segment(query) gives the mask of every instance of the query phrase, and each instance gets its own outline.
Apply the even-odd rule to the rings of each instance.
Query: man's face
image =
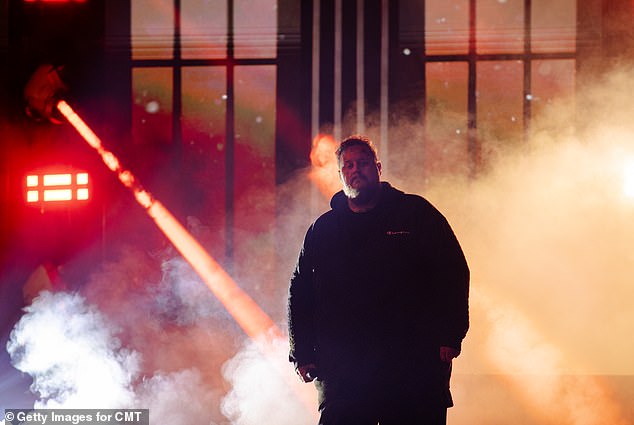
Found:
[[[343,190],[347,197],[354,199],[360,195],[372,193],[380,186],[381,163],[374,161],[373,155],[363,146],[353,145],[343,151],[339,164],[339,172],[343,185]]]

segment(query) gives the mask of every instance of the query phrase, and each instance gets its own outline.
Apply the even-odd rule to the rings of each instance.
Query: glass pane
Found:
[[[226,218],[225,214],[226,174],[226,140],[225,136],[226,98],[226,72],[224,67],[184,67],[182,73],[182,113],[183,169],[183,181],[187,182],[188,207],[192,208],[189,214],[195,216],[208,231],[203,235],[196,235],[210,252],[214,258],[221,262],[225,260],[225,232]]]
[[[479,62],[477,66],[476,87],[476,100],[478,137],[485,153],[488,148],[493,148],[499,142],[506,144],[521,141],[523,134],[523,63],[519,61],[497,61],[495,62]]]
[[[133,99],[132,122],[132,130],[133,142],[138,145],[160,145],[171,144],[172,140],[172,72],[171,68],[134,68],[132,72],[132,91]],[[153,156],[147,154],[148,158]]]
[[[234,52],[236,57],[241,58],[276,58],[277,20],[277,0],[234,0]]]
[[[575,60],[537,60],[532,62],[531,83],[532,90],[531,113],[533,117],[547,116],[549,109],[559,100],[571,100],[575,92]],[[566,105],[573,104],[572,102]]]
[[[424,156],[424,166],[426,176],[452,173],[467,175],[469,166],[467,129],[468,121],[468,63],[431,63],[427,65],[427,103],[426,132]]]
[[[227,1],[217,0],[181,0],[181,45],[182,57],[188,59],[217,59],[226,57],[227,39],[228,28],[227,23]]]
[[[235,204],[234,227],[234,257],[236,261],[236,273],[250,279],[257,275],[257,286],[264,288],[268,285],[274,285],[273,267],[275,263],[274,236],[270,229],[275,221],[275,120],[276,66],[237,66],[235,70],[235,161],[234,200]],[[275,292],[271,290],[265,293]]]
[[[524,0],[478,0],[476,14],[476,43],[477,52],[483,54],[506,53],[521,53],[524,49]]]
[[[412,48],[419,48],[424,42],[424,35],[422,30],[424,23],[424,17],[425,11],[424,6],[424,2],[416,1],[401,1],[398,8],[399,44],[399,48],[405,48],[409,50]]]
[[[446,2],[438,1],[427,1],[425,15],[426,37],[426,52],[431,55],[438,54],[463,54],[468,52],[469,32],[469,5],[468,0],[463,0],[459,1]]]
[[[576,47],[576,10],[577,0],[559,0],[555,2],[548,0],[532,0],[531,11],[532,15],[531,42],[531,48],[533,52],[565,52],[574,51]]]
[[[173,57],[174,17],[174,7],[173,0],[134,0],[130,2],[131,4],[131,33],[132,59],[169,59]]]

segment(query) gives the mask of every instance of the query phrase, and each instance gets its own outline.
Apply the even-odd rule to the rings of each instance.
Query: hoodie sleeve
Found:
[[[313,279],[313,254],[312,243],[314,226],[311,226],[308,230],[294,270],[291,276],[289,290],[287,311],[288,315],[289,339],[290,347],[289,360],[297,365],[303,365],[315,362],[314,298]]]
[[[439,291],[439,336],[441,345],[461,349],[461,344],[469,328],[469,309],[468,305],[470,273],[464,254],[456,237],[446,218],[438,211],[434,227],[436,243],[435,276]]]

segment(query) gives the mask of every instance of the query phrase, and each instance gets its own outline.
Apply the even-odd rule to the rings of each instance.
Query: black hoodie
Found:
[[[288,307],[289,333],[291,347],[290,360],[299,365],[316,363],[318,376],[326,381],[344,372],[350,374],[366,374],[377,368],[390,371],[415,367],[425,376],[425,369],[436,364],[440,345],[459,349],[469,327],[468,308],[469,271],[464,255],[452,230],[444,216],[424,198],[397,190],[383,181],[379,204],[369,212],[357,213],[350,211],[345,195],[340,191],[332,197],[330,210],[318,218],[308,229],[290,284]]]

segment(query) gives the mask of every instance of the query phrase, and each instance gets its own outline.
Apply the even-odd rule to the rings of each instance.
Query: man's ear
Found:
[[[377,169],[379,176],[381,176],[382,170],[382,165],[380,161],[377,161],[376,163]]]

